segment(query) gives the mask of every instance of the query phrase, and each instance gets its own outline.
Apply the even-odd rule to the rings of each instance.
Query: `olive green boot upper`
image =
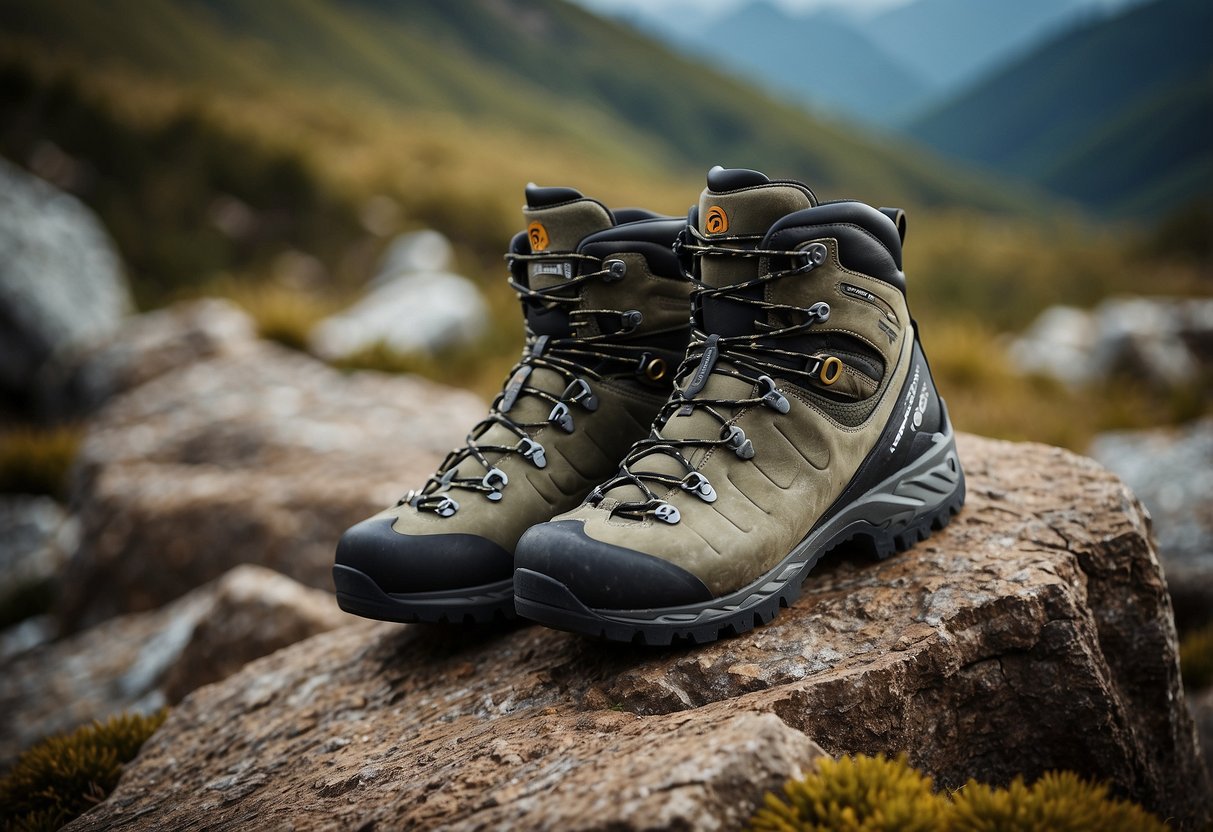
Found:
[[[618,639],[665,643],[676,637],[706,640],[767,621],[798,592],[800,582],[823,552],[843,541],[860,537],[881,555],[903,548],[943,523],[963,500],[963,480],[943,404],[935,391],[907,305],[900,253],[905,216],[854,202],[818,204],[810,189],[796,182],[772,182],[756,171],[712,169],[682,250],[695,259],[694,340],[651,435],[630,450],[619,473],[592,492],[585,504],[528,532],[517,547],[515,588],[519,613],[553,625]]]
[[[408,493],[398,504],[348,530],[339,544],[334,572],[341,607],[357,614],[392,620],[479,620],[512,615],[512,562],[516,542],[527,528],[579,505],[592,487],[614,473],[631,444],[644,437],[671,389],[672,377],[689,341],[689,284],[671,247],[685,222],[634,209],[615,212],[569,188],[526,188],[525,231],[514,237],[508,257],[511,284],[519,295],[527,328],[524,352],[484,420],[471,428],[465,445],[451,452],[424,486]]]

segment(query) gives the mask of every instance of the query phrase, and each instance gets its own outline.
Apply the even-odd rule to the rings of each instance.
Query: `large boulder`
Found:
[[[1058,305],[1044,310],[1024,334],[1010,344],[1010,355],[1020,369],[1052,376],[1070,384],[1083,384],[1116,376],[1127,376],[1160,389],[1191,386],[1213,377],[1213,298],[1170,298],[1128,297],[1107,299],[1090,311]]]
[[[91,420],[79,454],[72,499],[81,521],[81,546],[68,565],[60,611],[61,624],[70,631],[122,613],[154,609],[242,563],[262,564],[314,587],[331,589],[331,569],[336,541],[345,528],[394,502],[408,488],[418,486],[485,410],[477,397],[414,377],[337,371],[308,356],[265,342],[252,342],[239,351],[224,353],[158,376],[111,401]]]
[[[368,293],[351,307],[320,322],[309,336],[309,348],[317,355],[329,361],[339,361],[376,348],[385,348],[397,354],[433,353],[446,347],[474,341],[482,337],[487,326],[488,310],[480,290],[470,279],[448,271],[452,257],[449,243],[436,231],[422,231],[403,235],[388,250]]]
[[[534,626],[450,627],[364,623],[322,635],[249,665],[237,675],[186,697],[128,770],[113,796],[69,827],[74,830],[196,828],[231,830],[257,825],[298,829],[739,828],[767,789],[812,761],[816,743],[829,754],[903,752],[948,788],[973,777],[999,783],[1060,768],[1103,780],[1162,816],[1194,823],[1204,818],[1208,791],[1180,681],[1171,606],[1142,508],[1122,483],[1094,462],[1055,448],[960,437],[960,452],[969,476],[969,504],[947,529],[906,553],[876,564],[855,554],[836,553],[810,578],[803,597],[768,626],[706,646],[659,649],[606,644]]]
[[[196,688],[227,677],[248,662],[303,639],[353,621],[339,610],[331,594],[305,587],[285,577],[259,567],[242,566],[161,609],[112,619],[86,632],[27,652],[9,663],[0,677],[0,709],[6,716],[0,724],[0,766],[12,760],[26,746],[46,736],[130,709],[148,711],[176,702]]]
[[[120,331],[60,350],[43,368],[39,375],[37,389],[40,408],[45,413],[62,418],[77,418],[89,415],[114,396],[197,361],[221,355],[234,355],[251,348],[256,340],[256,326],[250,316],[229,300],[204,299],[184,302],[159,310],[130,318]]]
[[[95,214],[74,198],[0,158],[0,389],[26,396],[41,366],[55,352],[114,332],[132,308],[132,300],[113,244]]]

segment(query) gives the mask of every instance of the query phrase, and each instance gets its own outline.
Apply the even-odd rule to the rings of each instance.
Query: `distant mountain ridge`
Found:
[[[273,96],[284,87],[297,92],[319,87],[371,98],[405,115],[447,110],[476,120],[490,141],[494,123],[533,132],[542,142],[562,142],[596,158],[609,158],[638,169],[691,171],[717,163],[763,167],[776,174],[798,176],[825,190],[864,198],[928,204],[965,204],[999,210],[1019,210],[1027,204],[1022,194],[947,165],[930,154],[811,116],[796,107],[775,101],[717,69],[675,54],[652,39],[561,0],[470,0],[454,3],[376,0],[113,0],[104,4],[80,4],[65,0],[0,0],[0,28],[4,38],[31,43],[91,65],[119,64],[156,76]]]
[[[890,124],[910,114],[916,104],[933,90],[913,69],[891,57],[842,14],[827,11],[796,17],[772,5],[761,2],[750,4],[686,37],[686,45],[716,63],[726,62],[742,70],[767,87],[814,106],[847,115],[872,124]]]
[[[910,134],[941,152],[1024,178],[1110,215],[1161,214],[1196,196],[1213,197],[1213,52],[1208,45],[1213,28],[1213,4],[1205,0],[1157,0],[1114,17],[1065,33],[910,125]]]

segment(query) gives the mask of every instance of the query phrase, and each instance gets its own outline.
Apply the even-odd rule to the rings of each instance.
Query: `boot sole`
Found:
[[[799,597],[803,582],[822,557],[837,547],[853,543],[867,549],[880,560],[907,549],[945,527],[964,505],[965,481],[950,425],[947,433],[936,434],[934,448],[822,522],[775,567],[741,590],[700,604],[656,609],[632,610],[591,609],[582,603],[564,583],[522,567],[514,575],[515,607],[519,615],[548,626],[620,642],[662,646],[678,641],[704,643],[745,632],[767,623]]]
[[[403,623],[427,622],[460,624],[467,623],[487,623],[514,619],[513,580],[509,579],[482,586],[437,592],[398,594],[386,593],[367,574],[348,566],[338,564],[333,567],[333,577],[338,605],[344,611],[371,619]]]

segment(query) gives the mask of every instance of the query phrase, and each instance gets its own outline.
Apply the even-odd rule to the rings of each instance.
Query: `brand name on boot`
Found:
[[[572,276],[572,264],[567,262],[554,262],[550,263],[536,263],[532,265],[531,274],[532,277],[540,275],[550,275],[562,277],[569,280]]]
[[[905,412],[893,441],[889,449],[890,454],[895,452],[910,421],[911,415],[914,410],[915,400],[918,395],[918,388],[920,381],[920,368],[916,365],[912,382],[905,396]],[[925,400],[923,406],[925,411]]]

